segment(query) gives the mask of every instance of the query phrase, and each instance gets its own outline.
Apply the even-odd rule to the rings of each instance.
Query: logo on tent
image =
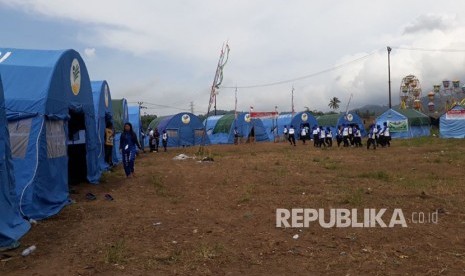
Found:
[[[251,115],[250,114],[246,114],[244,118],[245,122],[250,123],[251,121]]]
[[[184,124],[188,124],[190,123],[190,119],[191,119],[189,115],[188,114],[184,114],[182,117],[182,121]]]
[[[109,106],[109,89],[107,84],[105,84],[105,91],[104,93],[105,105],[108,109]]]
[[[80,91],[81,81],[81,74],[79,61],[76,59],[75,59],[72,61],[70,74],[71,85],[72,91],[74,95],[78,95]]]
[[[306,122],[308,119],[308,115],[305,113],[304,112],[301,116],[302,121]]]
[[[350,122],[353,120],[353,115],[349,113],[349,114],[346,115],[347,120]]]

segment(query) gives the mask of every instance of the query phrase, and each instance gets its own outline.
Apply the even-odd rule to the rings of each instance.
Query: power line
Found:
[[[167,108],[179,110],[186,111],[190,111],[190,109],[184,108],[180,108],[172,106],[166,105],[157,104],[146,102],[144,102],[144,104],[154,106],[163,108]],[[154,109],[149,107],[148,107],[148,109]]]
[[[435,52],[465,52],[465,49],[429,49],[425,48],[407,47],[394,47],[396,46],[390,48],[400,50],[418,51]]]
[[[380,51],[380,49],[378,49],[368,54],[350,61],[329,68],[310,74],[290,79],[286,80],[279,81],[261,84],[242,86],[221,86],[220,88],[232,89],[241,88],[239,89],[259,88],[279,85],[298,81],[310,78],[326,73],[333,71],[346,66],[353,63],[366,59],[371,56]]]

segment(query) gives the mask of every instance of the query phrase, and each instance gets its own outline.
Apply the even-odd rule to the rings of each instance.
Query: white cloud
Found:
[[[231,49],[230,61],[226,67],[224,84],[230,86],[266,83],[289,79],[319,71],[357,58],[377,49],[382,49],[367,59],[316,77],[272,87],[239,90],[239,105],[242,110],[254,105],[257,110],[270,110],[277,104],[282,111],[290,109],[290,90],[294,84],[296,108],[327,109],[330,97],[337,96],[343,101],[341,106],[345,106],[350,94],[354,93],[353,106],[369,103],[387,104],[387,54],[385,49],[387,45],[414,48],[446,48],[465,49],[465,21],[457,13],[465,8],[465,3],[449,0],[439,2],[431,0],[399,1],[327,1],[319,3],[313,1],[247,0],[229,1],[204,0],[200,1],[110,1],[8,0],[0,0],[3,5],[54,21],[71,21],[80,25],[74,35],[79,43],[99,48],[99,57],[109,50],[115,50],[137,57],[137,67],[141,67],[137,81],[126,80],[124,69],[104,77],[113,63],[100,57],[99,78],[114,79],[110,85],[118,96],[177,106],[184,108],[194,99],[197,110],[205,110],[221,43],[229,38]],[[463,53],[425,52],[394,49],[391,56],[392,87],[395,98],[402,77],[408,74],[418,75],[425,91],[444,78],[458,78],[465,81]],[[234,108],[234,89],[221,89],[217,106],[222,109]],[[86,51],[85,56],[92,57],[96,51]]]

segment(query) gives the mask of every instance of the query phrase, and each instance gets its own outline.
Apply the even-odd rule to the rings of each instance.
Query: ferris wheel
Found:
[[[445,111],[453,107],[455,104],[462,103],[465,96],[465,86],[460,87],[460,80],[455,80],[451,81],[446,79],[442,81],[442,85],[439,84],[433,85],[433,90],[428,93],[429,104],[428,105],[430,112],[435,111]],[[440,102],[445,105],[436,107],[434,103],[435,98],[440,99]]]
[[[417,110],[421,110],[421,100],[422,92],[421,85],[419,80],[416,76],[412,75],[408,75],[402,79],[400,87],[400,98],[401,108],[405,109],[408,108],[413,108]]]

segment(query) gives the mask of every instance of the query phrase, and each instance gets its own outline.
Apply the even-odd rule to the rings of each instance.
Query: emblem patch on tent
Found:
[[[350,122],[353,120],[353,115],[349,113],[349,114],[346,115],[347,120]]]
[[[78,95],[80,91],[81,81],[81,73],[79,61],[76,59],[75,58],[72,62],[71,66],[70,77],[72,91],[74,95]]]
[[[188,114],[184,114],[182,117],[182,122],[185,124],[189,124],[191,119],[189,115]]]
[[[301,116],[302,121],[306,122],[308,119],[308,115],[305,113],[304,112]]]
[[[250,123],[251,121],[251,115],[250,114],[246,114],[244,117],[245,122]]]
[[[105,103],[105,105],[108,109],[109,105],[109,89],[107,84],[105,84],[104,97]]]

